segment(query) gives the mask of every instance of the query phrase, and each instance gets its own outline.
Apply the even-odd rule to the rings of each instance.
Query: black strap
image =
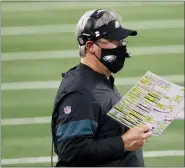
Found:
[[[87,22],[83,31],[81,35],[82,36],[79,36],[77,40],[78,40],[78,42],[81,46],[87,44],[85,43],[89,40],[92,40],[93,39],[95,34],[94,35],[93,27],[97,20],[101,17],[102,17],[103,14],[107,12],[106,11],[101,9],[99,9],[94,12],[93,13],[87,21]]]
[[[84,29],[83,33],[81,34],[85,33],[90,34],[96,21],[101,17],[102,17],[102,15],[107,11],[100,9],[99,9],[94,12],[93,13],[88,20]]]

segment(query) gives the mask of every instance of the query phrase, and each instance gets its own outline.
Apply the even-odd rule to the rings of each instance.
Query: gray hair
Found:
[[[94,26],[95,30],[96,29],[103,25],[108,24],[108,22],[112,21],[113,20],[117,20],[120,24],[121,22],[121,16],[120,16],[114,12],[108,11],[106,11],[96,22]],[[76,28],[76,32],[75,33],[77,39],[81,34],[83,31],[88,20],[95,10],[90,10],[92,11],[87,11],[80,19],[77,24]],[[84,57],[85,55],[85,45],[81,46],[79,46],[80,51],[79,53],[81,57]]]

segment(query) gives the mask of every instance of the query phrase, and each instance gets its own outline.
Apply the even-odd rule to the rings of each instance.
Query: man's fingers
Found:
[[[146,124],[148,125],[143,125],[139,128],[143,131],[141,132],[146,132],[151,130],[152,129],[152,125],[150,124]]]
[[[148,123],[147,125],[149,128],[149,130],[152,130],[152,124]]]
[[[149,131],[150,127],[147,125],[143,125],[139,128],[143,131],[141,132],[145,132]]]
[[[144,139],[146,139],[152,136],[152,132],[150,131],[146,133],[144,133]]]

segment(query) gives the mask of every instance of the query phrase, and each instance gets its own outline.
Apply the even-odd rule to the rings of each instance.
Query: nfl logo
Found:
[[[66,106],[64,109],[65,114],[69,114],[71,111],[71,106]]]

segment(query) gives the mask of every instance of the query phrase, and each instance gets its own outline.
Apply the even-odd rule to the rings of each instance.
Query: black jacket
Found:
[[[80,167],[84,166],[91,167],[101,167],[99,166],[108,167],[129,167],[144,166],[142,151],[141,149],[133,152],[125,151],[121,135],[129,129],[111,118],[106,114],[121,98],[117,90],[114,85],[114,78],[111,76],[109,80],[103,75],[94,71],[86,65],[80,63],[78,66],[73,68],[66,73],[64,78],[61,83],[55,101],[55,105],[52,117],[52,133],[54,142],[55,150],[58,156],[57,167],[68,166]]]

